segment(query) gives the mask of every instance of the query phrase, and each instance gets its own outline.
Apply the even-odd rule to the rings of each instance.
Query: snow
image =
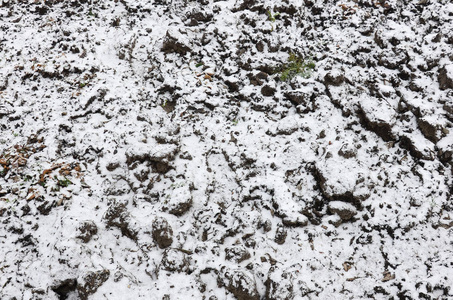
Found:
[[[442,66],[453,79],[450,33],[452,4],[444,0],[426,3],[390,1],[368,5],[358,2],[291,1],[287,2],[213,1],[40,1],[34,2],[0,1],[0,203],[0,294],[2,299],[79,299],[89,285],[88,299],[236,299],[245,294],[251,299],[326,299],[451,297],[452,225],[451,199],[453,138],[450,89],[439,90],[438,73]],[[278,71],[287,61],[290,53],[316,62],[311,77],[281,81]],[[161,217],[172,230],[172,244],[161,249],[153,235],[153,221]],[[95,225],[97,230],[86,242],[79,236],[85,221]],[[77,286],[64,293],[57,288],[65,279],[77,280]],[[168,38],[177,44],[166,53],[161,49]],[[261,94],[263,85],[276,89],[272,96]],[[267,8],[277,17],[273,23],[268,19]],[[339,80],[333,84],[325,80],[327,74]],[[90,282],[90,274],[107,274]],[[115,216],[115,209],[123,204],[125,209]],[[107,211],[116,218],[109,223]]]
[[[447,70],[447,75],[449,78],[453,78],[453,64],[449,64],[445,66],[446,72]]]

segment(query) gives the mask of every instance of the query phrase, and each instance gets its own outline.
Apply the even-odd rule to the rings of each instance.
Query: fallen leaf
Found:
[[[353,281],[359,278],[360,277],[354,277],[350,278],[347,278],[346,281]]]
[[[352,267],[352,263],[346,262],[344,262],[343,265],[343,267],[346,272],[350,270]]]
[[[21,156],[18,160],[18,165],[21,166],[25,166],[27,162],[27,159],[26,159],[22,157]]]
[[[382,282],[385,282],[395,279],[395,275],[390,273],[390,272],[387,271],[383,273],[384,277],[382,280]]]
[[[29,201],[34,200],[32,199],[36,198],[36,194],[33,193],[33,194],[29,196],[26,200]]]
[[[41,183],[45,181],[45,176],[49,174],[54,170],[61,167],[62,166],[61,162],[60,164],[55,165],[48,169],[44,170],[40,176],[39,182],[37,183]]]

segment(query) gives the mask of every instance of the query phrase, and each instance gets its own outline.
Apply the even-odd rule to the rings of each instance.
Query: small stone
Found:
[[[114,279],[113,277],[114,282],[119,282],[124,276],[124,274],[122,272],[118,271],[117,270],[114,274]]]
[[[244,271],[238,269],[236,270],[230,270],[224,271],[223,275],[219,276],[218,282],[220,285],[224,285],[227,290],[231,293],[239,300],[259,300],[260,298],[259,294],[257,290],[256,283],[252,276],[248,274]]]
[[[188,22],[186,22],[188,26],[196,26],[200,23],[205,23],[211,21],[213,17],[213,15],[203,10],[198,9],[194,9],[186,15],[187,21]]]
[[[339,86],[340,85],[344,82],[345,79],[343,74],[339,73],[341,72],[337,70],[327,73],[324,78],[324,83],[327,85]]]
[[[97,228],[96,224],[92,221],[85,221],[80,224],[78,229],[79,233],[77,236],[77,238],[81,239],[84,243],[88,243],[95,234],[97,234]]]
[[[173,241],[173,231],[171,227],[166,219],[162,217],[158,217],[153,221],[152,228],[152,235],[153,239],[158,246],[162,249],[169,247],[172,243]]]
[[[282,271],[275,266],[270,268],[267,280],[265,281],[266,291],[266,299],[273,300],[290,300],[294,298],[293,288],[293,284],[291,280],[291,275],[286,272]]]
[[[129,148],[126,152],[126,162],[130,170],[136,168],[138,164],[143,163],[149,163],[153,171],[162,174],[167,172],[172,168],[169,164],[170,161],[174,160],[176,154],[178,150],[177,146],[173,144],[161,144],[157,143],[153,145],[148,145],[146,144]]]
[[[268,218],[262,225],[264,232],[268,232],[272,230],[272,223]]]
[[[398,67],[407,63],[408,59],[408,58],[404,52],[400,52],[396,54],[396,53],[391,50],[385,50],[380,54],[378,63],[379,65],[392,70],[398,69]]]
[[[390,106],[384,101],[370,97],[365,97],[364,100],[360,103],[359,108],[357,112],[361,123],[363,127],[375,133],[385,141],[387,142],[396,140],[395,136],[392,131],[393,124],[393,120],[395,116],[394,109]]]
[[[118,203],[113,203],[108,209],[104,215],[104,219],[107,223],[107,227],[116,227],[121,230],[121,233],[125,236],[130,238],[133,240],[137,240],[138,232],[130,226],[131,217],[124,204]]]
[[[225,257],[227,260],[234,261],[237,263],[239,263],[250,258],[251,256],[249,252],[244,246],[241,245],[237,246],[227,247],[225,250]]]
[[[308,225],[308,219],[306,216],[302,215],[295,215],[292,214],[288,215],[282,219],[282,223],[286,226],[291,227],[304,227]]]
[[[382,37],[382,36],[381,32],[376,31],[374,36],[374,40],[379,47],[384,49],[385,48],[387,47],[386,42]]]
[[[119,166],[120,168],[120,164],[117,162],[112,162],[108,164],[107,163],[106,169],[111,172],[118,168]]]
[[[12,114],[16,111],[11,107],[7,106],[3,104],[0,104],[0,120],[3,116],[7,116]]]
[[[412,156],[418,159],[430,160],[434,160],[434,156],[432,150],[431,152],[429,148],[420,148],[415,144],[416,139],[408,135],[402,135],[400,138],[400,146],[405,149],[408,150],[411,155]]]
[[[88,300],[89,296],[95,293],[102,284],[107,281],[110,275],[110,271],[106,269],[97,271],[93,272],[93,271],[87,273],[77,280],[78,283],[77,288],[81,300]]]
[[[186,183],[172,188],[165,197],[163,204],[162,210],[176,216],[180,216],[184,215],[188,211],[189,211],[193,204],[193,199],[190,190],[190,186]]]
[[[326,219],[328,223],[334,225],[335,227],[339,227],[342,223],[343,222],[341,218],[337,215],[333,215],[326,218]]]
[[[231,76],[225,80],[225,83],[229,89],[230,92],[238,92],[240,88],[239,80],[232,76]]]
[[[453,227],[453,218],[451,214],[445,213],[444,214],[446,215],[444,215],[440,218],[438,223],[433,225],[434,228],[443,227],[441,228],[449,229]]]
[[[253,234],[247,234],[242,237],[242,241],[243,240],[245,246],[249,248],[255,248],[256,244],[256,240],[253,238]]]
[[[60,281],[52,285],[51,288],[59,297],[59,299],[67,299],[71,294],[75,293],[75,291],[77,287],[77,280],[74,278],[70,278],[62,281]]]
[[[438,80],[439,84],[439,88],[442,90],[449,89],[453,89],[453,64],[449,64],[439,69]]]
[[[419,118],[417,121],[418,126],[423,135],[429,140],[434,143],[436,143],[440,140],[438,132],[437,126],[431,122],[423,118]]]
[[[296,106],[301,104],[305,106],[309,103],[311,98],[311,94],[306,92],[300,91],[289,91],[284,93],[285,98],[295,105],[297,105]]]
[[[295,132],[299,129],[298,119],[291,116],[288,116],[279,121],[276,132],[278,133],[276,134],[286,135],[290,135]]]
[[[276,230],[276,234],[274,240],[277,244],[281,245],[285,243],[287,235],[287,230],[281,225],[279,225]]]
[[[351,158],[356,157],[357,153],[357,149],[348,144],[344,144],[340,149],[338,152],[339,155],[347,159]]]
[[[161,263],[164,270],[174,272],[185,272],[189,271],[190,262],[187,254],[183,252],[176,249],[168,249],[164,251],[163,257]]]
[[[43,215],[48,215],[54,206],[54,202],[44,201],[41,205],[37,207],[37,210]]]
[[[177,33],[177,32],[172,30],[168,30],[162,46],[162,51],[165,53],[177,53],[183,55],[192,50],[190,48],[184,40],[181,34]]]
[[[355,207],[351,204],[340,201],[331,201],[328,206],[329,211],[334,214],[337,214],[343,221],[347,221],[353,218],[357,213],[357,211]]]
[[[262,87],[261,92],[262,95],[268,97],[270,97],[274,95],[276,91],[276,89],[268,85],[266,85]]]
[[[256,78],[260,80],[267,80],[267,79],[269,75],[266,73],[261,71],[255,75],[255,79]]]

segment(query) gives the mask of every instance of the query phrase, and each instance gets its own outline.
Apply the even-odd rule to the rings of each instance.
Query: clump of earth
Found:
[[[409,0],[349,1],[293,0],[279,2],[251,0],[199,1],[136,0],[104,1],[61,0],[33,1],[4,0],[0,2],[0,216],[0,294],[2,299],[335,299],[448,299],[452,297],[453,160],[453,4],[446,0],[432,1]]]

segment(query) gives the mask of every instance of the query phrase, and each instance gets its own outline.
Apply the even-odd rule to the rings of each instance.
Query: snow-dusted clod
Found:
[[[276,1],[240,0],[127,0],[115,1],[57,0],[35,1],[0,0],[0,299],[221,299],[453,299],[451,265],[453,134],[453,5],[450,0],[365,0],[343,1],[299,0]]]

